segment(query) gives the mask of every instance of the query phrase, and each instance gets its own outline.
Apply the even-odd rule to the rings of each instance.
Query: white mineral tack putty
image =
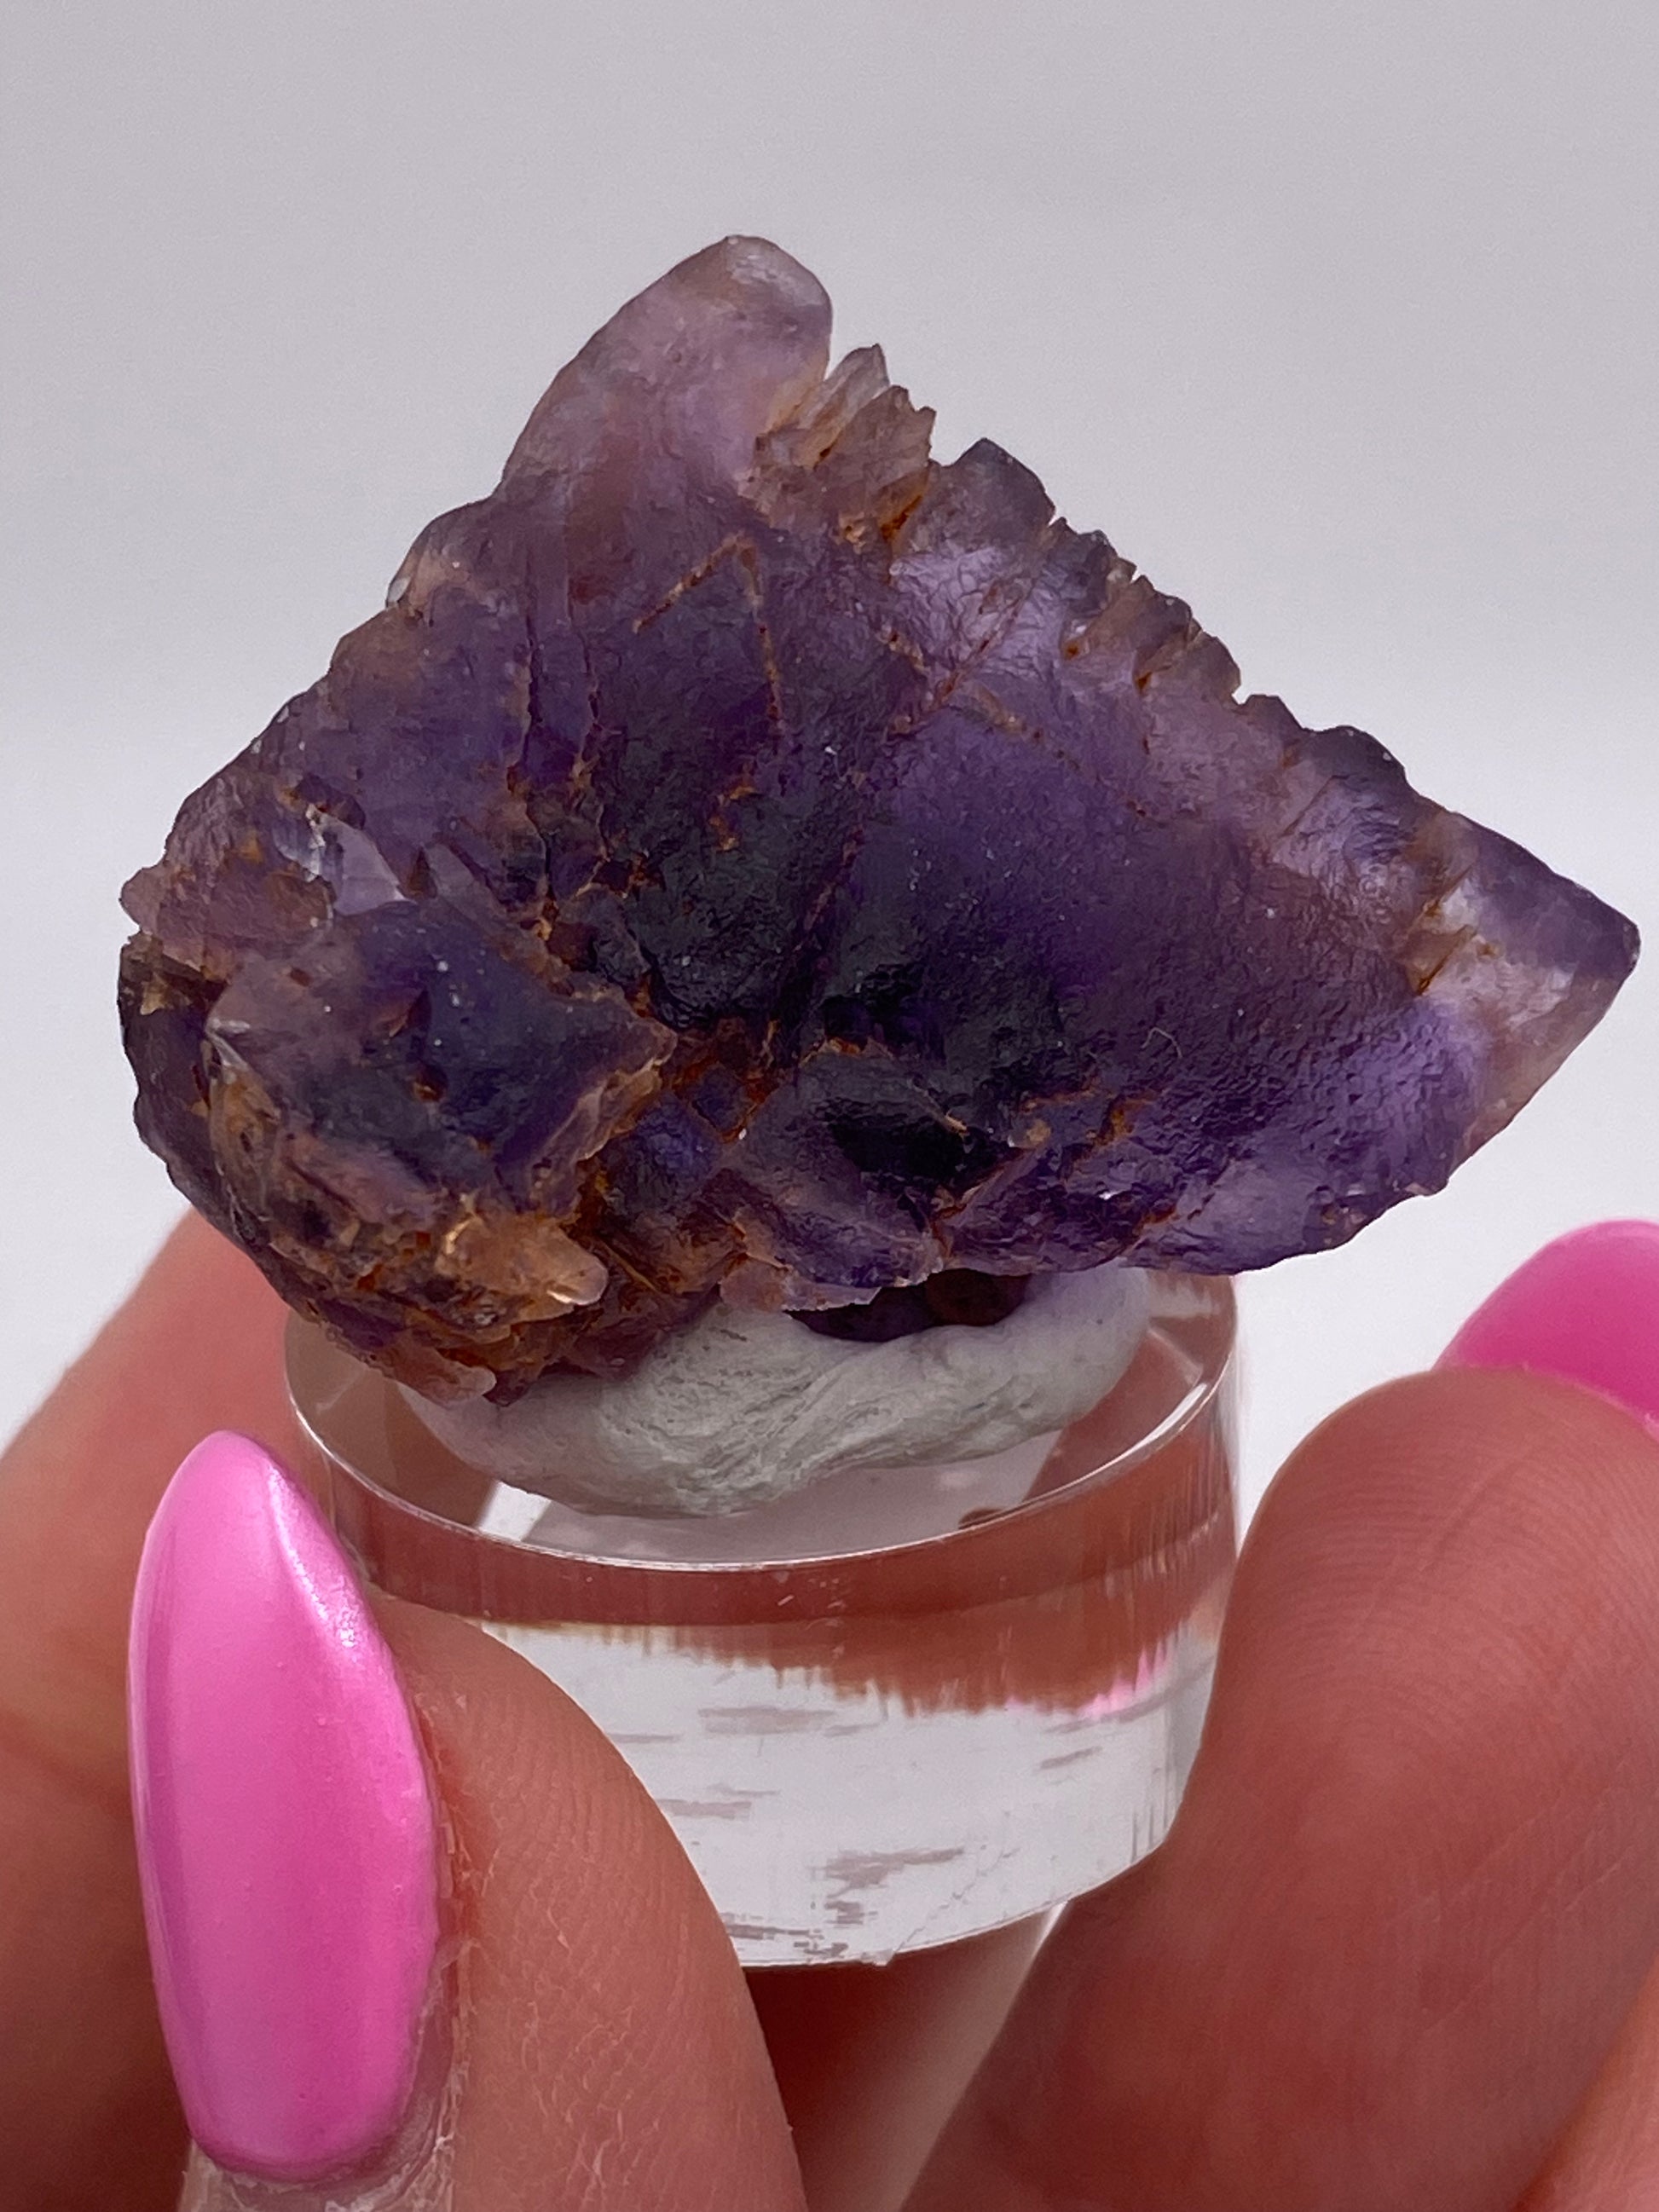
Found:
[[[1112,1265],[1033,1279],[1022,1304],[990,1327],[944,1325],[874,1345],[818,1335],[790,1316],[717,1304],[696,1322],[661,1340],[629,1376],[612,1382],[565,1372],[547,1378],[508,1407],[480,1400],[441,1407],[405,1390],[409,1405],[451,1450],[514,1486],[589,1508],[651,1515],[725,1515],[764,1504],[832,1472],[989,1455],[1079,1419],[1126,1372],[1146,1328],[1147,1285],[1140,1270]]]

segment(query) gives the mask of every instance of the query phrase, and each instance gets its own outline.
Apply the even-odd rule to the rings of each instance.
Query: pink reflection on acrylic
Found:
[[[1173,1671],[1173,1646],[1167,1638],[1139,1656],[1132,1672],[1119,1676],[1109,1689],[1092,1697],[1079,1709],[1079,1717],[1093,1720],[1134,1710],[1138,1705],[1163,1689]]]
[[[141,1875],[161,2016],[185,2112],[196,2140],[224,2166],[274,2179],[310,2179],[356,2165],[393,2136],[409,2100],[437,1940],[437,1857],[434,1814],[416,1731],[390,1654],[345,1557],[307,1496],[259,1445],[222,1432],[200,1444],[182,1464],[151,1523],[138,1578],[130,1651],[133,1784]]]
[[[1571,1232],[1546,1245],[1503,1282],[1459,1330],[1439,1362],[1442,1365],[1517,1368],[1577,1382],[1614,1401],[1659,1434],[1659,1222],[1627,1219],[1601,1222]]]

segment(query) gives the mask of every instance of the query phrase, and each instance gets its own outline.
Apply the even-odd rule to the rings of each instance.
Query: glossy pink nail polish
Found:
[[[1508,1278],[1461,1328],[1439,1364],[1518,1368],[1577,1382],[1615,1401],[1659,1433],[1659,1222],[1615,1219],[1572,1231],[1543,1248]]]
[[[436,1825],[416,1736],[392,1658],[345,1557],[309,1498],[264,1449],[242,1436],[219,1432],[199,1445],[180,1466],[150,1526],[138,1577],[131,1644],[130,1693],[135,1814],[145,1910],[161,2021],[186,2117],[198,2142],[224,2167],[274,2180],[310,2180],[359,2166],[395,2134],[408,2104],[438,1939]]]

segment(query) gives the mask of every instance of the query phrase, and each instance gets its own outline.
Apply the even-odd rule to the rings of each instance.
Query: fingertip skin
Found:
[[[1462,1327],[1434,1371],[1387,1384],[1338,1411],[1297,1449],[1267,1493],[1242,1553],[1200,1753],[1169,1841],[1126,1877],[1072,1910],[1041,1954],[1018,2008],[915,2195],[911,2212],[1033,2212],[1085,2201],[1107,2212],[1419,2212],[1428,2204],[1504,2212],[1519,2202],[1608,2057],[1659,1943],[1659,1224],[1622,1220],[1573,1232],[1528,1261]]]
[[[462,2212],[544,2212],[568,2203],[620,2212],[804,2212],[799,2172],[759,2025],[728,1935],[670,1826],[617,1750],[544,1674],[474,1623],[380,1596],[375,1607],[420,1718],[444,1807],[453,1884],[445,1916],[463,1954],[454,2129],[454,2201]]]
[[[221,2166],[268,2180],[307,2181],[357,2167],[396,2133],[410,2100],[438,1939],[438,1832],[420,1744],[392,1658],[346,1557],[310,1498],[258,1443],[222,1431],[187,1455],[162,1499],[146,1539],[134,1598],[129,1679],[133,1802],[146,1923],[162,2026],[186,2117],[197,2142]]]
[[[1189,1790],[1166,1844],[1120,1881],[1072,1909],[1041,1954],[1017,2009],[917,2195],[913,2212],[1021,2212],[1084,2201],[1109,2212],[1419,2212],[1428,2204],[1509,2212],[1602,2065],[1659,1943],[1659,1443],[1621,1408],[1551,1375],[1449,1367],[1384,1385],[1334,1414],[1291,1455],[1250,1528],[1223,1634],[1214,1695]]]

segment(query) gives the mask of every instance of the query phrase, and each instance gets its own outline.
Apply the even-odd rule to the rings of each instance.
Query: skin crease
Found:
[[[1261,1513],[1242,1565],[1210,1728],[1186,1807],[1165,1849],[1071,1915],[1038,1960],[1002,2040],[947,2131],[912,2212],[1056,2212],[1061,2207],[1346,2212],[1624,2212],[1659,2201],[1659,1995],[1644,1983],[1659,1928],[1659,1448],[1620,1413],[1562,1384],[1471,1371],[1395,1384],[1345,1410],[1296,1454]],[[121,1695],[126,1603],[143,1526],[174,1464],[209,1427],[234,1425],[291,1450],[276,1354],[282,1311],[246,1262],[194,1222],[179,1230],[142,1290],[0,1462],[0,2212],[171,2212],[185,2149],[149,1994],[125,1802]],[[756,2023],[728,1948],[669,1834],[611,1753],[549,1684],[465,1625],[391,1605],[383,1611],[457,1838],[456,1904],[463,1917],[457,2203],[511,2212],[563,2203],[625,2212],[791,2212],[802,2203]],[[929,2081],[928,1978],[960,2044],[982,2040],[1006,1992],[1006,1958],[826,1984],[823,2014],[762,1990],[818,2207],[889,2212],[848,2194],[835,2146],[867,2159],[870,2081]],[[815,2032],[834,2043],[838,2093],[801,2068]],[[857,2187],[902,2186],[863,2168]]]

